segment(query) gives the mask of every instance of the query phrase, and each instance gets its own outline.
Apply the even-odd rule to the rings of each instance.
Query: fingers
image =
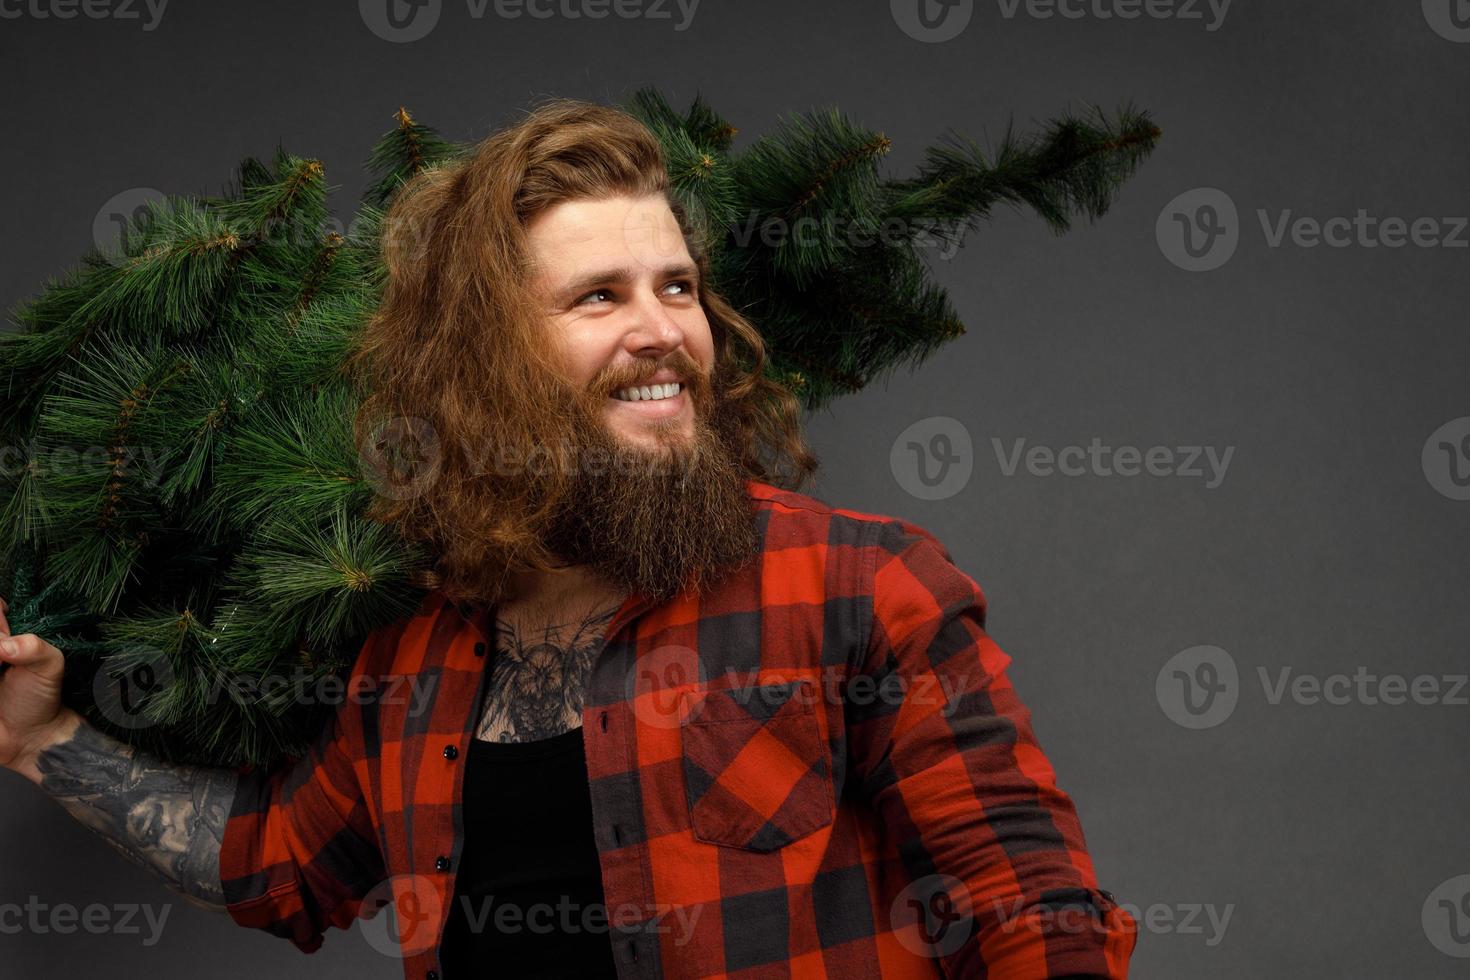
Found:
[[[34,634],[22,635],[0,639],[0,662],[27,667],[44,677],[59,681],[64,673],[64,656],[60,650]]]

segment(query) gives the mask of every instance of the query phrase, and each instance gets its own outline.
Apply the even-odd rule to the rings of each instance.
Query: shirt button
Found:
[[[439,976],[436,971],[431,970],[426,973],[426,980],[439,980]]]
[[[474,646],[474,655],[478,657],[486,655],[486,644],[483,642],[476,642]]]
[[[456,746],[452,744],[444,746],[443,754],[446,759],[453,760],[457,758],[458,750]]]
[[[450,859],[445,856],[440,856],[436,859],[435,866],[436,870],[443,872],[449,870],[450,864]]]

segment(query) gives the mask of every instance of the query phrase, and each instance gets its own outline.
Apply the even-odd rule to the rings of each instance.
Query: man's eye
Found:
[[[604,288],[591,291],[578,299],[576,305],[580,305],[592,297],[602,294],[610,294],[610,290]]]
[[[679,286],[683,287],[684,294],[691,295],[696,291],[692,280],[678,280],[673,282],[669,283],[670,287],[675,286]]]

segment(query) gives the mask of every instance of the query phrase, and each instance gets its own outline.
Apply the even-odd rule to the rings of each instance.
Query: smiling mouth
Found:
[[[616,394],[608,395],[608,401],[612,403],[607,410],[617,415],[633,416],[641,420],[664,422],[675,420],[684,414],[689,397],[682,385],[678,385],[674,394],[670,396],[642,398],[641,393],[637,400],[621,398]],[[659,394],[659,390],[667,390],[665,386],[651,386],[655,391],[649,394]]]
[[[634,386],[613,392],[610,396],[615,400],[633,402],[650,402],[668,400],[675,400],[683,391],[685,386],[679,382],[668,382],[670,383]]]

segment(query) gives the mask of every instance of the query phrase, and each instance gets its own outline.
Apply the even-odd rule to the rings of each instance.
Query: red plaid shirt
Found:
[[[588,682],[582,724],[610,942],[619,977],[1035,978],[1073,976],[1125,978],[1137,924],[1097,883],[1072,801],[1060,789],[1005,672],[1009,659],[984,631],[986,597],[929,532],[900,519],[835,508],[810,497],[750,481],[763,541],[762,553],[707,593],[656,604],[635,593],[615,614]],[[232,919],[316,951],[328,926],[344,928],[395,898],[393,926],[408,978],[434,980],[463,846],[461,783],[493,649],[493,608],[451,602],[433,591],[413,614],[370,634],[352,672],[343,704],[305,758],[267,771],[243,769],[221,852],[221,878]]]

